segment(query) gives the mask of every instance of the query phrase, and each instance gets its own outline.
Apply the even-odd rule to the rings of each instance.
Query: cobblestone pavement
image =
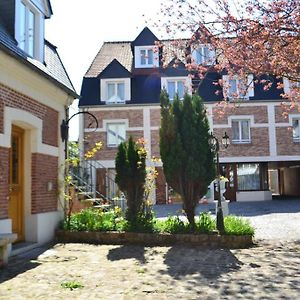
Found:
[[[185,247],[181,246],[171,247],[115,246],[79,244],[57,244],[47,249],[38,248],[23,255],[12,258],[8,267],[0,272],[0,299],[10,300],[29,299],[148,299],[299,299],[300,293],[300,242],[281,243],[260,244],[250,249],[228,250],[205,250],[195,247]],[[60,284],[73,281],[80,283],[83,287],[72,290],[62,287]]]
[[[56,244],[34,249],[23,254],[11,258],[8,267],[0,271],[0,300],[39,299],[121,299],[125,300],[138,299],[246,299],[300,299],[300,234],[298,228],[300,224],[300,202],[286,202],[282,205],[271,201],[269,205],[258,203],[255,210],[251,204],[247,209],[247,204],[229,207],[232,213],[249,217],[260,233],[256,245],[249,249],[230,250],[226,249],[212,250],[184,246],[164,247],[123,246],[76,244]],[[83,287],[74,289],[62,287],[62,283],[75,282],[80,283]]]

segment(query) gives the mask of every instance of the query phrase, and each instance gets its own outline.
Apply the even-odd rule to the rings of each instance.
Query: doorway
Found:
[[[12,221],[12,232],[18,234],[17,242],[24,240],[24,130],[14,125],[12,128],[11,145],[9,159],[10,168],[9,181],[9,200],[8,211],[9,217]]]

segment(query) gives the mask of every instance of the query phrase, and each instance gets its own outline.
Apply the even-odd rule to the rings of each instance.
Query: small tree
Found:
[[[195,223],[194,219],[196,206],[200,198],[206,194],[208,185],[215,177],[214,155],[209,145],[209,126],[204,106],[201,98],[197,95],[190,96],[186,93],[183,101],[180,101],[177,95],[171,104],[167,92],[163,90],[160,97],[161,103],[161,113],[160,144],[160,152],[164,171],[167,182],[175,191],[181,195],[183,202],[183,206],[192,229],[194,229]]]
[[[130,137],[128,143],[124,142],[119,145],[115,163],[116,167],[116,178],[115,180],[119,187],[121,191],[125,194],[127,201],[127,207],[126,218],[131,222],[135,222],[140,213],[142,213],[143,209],[143,199],[145,190],[146,170],[146,152],[144,148],[133,141],[132,137]]]

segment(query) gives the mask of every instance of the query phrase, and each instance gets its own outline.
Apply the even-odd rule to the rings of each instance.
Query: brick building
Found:
[[[66,110],[73,100],[78,97],[61,61],[55,47],[44,38],[45,19],[49,19],[52,14],[50,1],[26,0],[17,0],[13,1],[0,1],[0,233],[17,233],[19,242],[45,243],[53,238],[54,230],[62,217],[62,206],[63,200],[60,195],[63,181],[64,147],[60,135],[60,124],[66,117]]]
[[[162,41],[164,46],[158,49],[155,45],[158,38],[146,27],[134,41],[122,42],[105,42],[83,78],[79,108],[91,112],[99,119],[99,127],[95,132],[87,127],[87,122],[82,115],[80,130],[80,141],[85,151],[100,139],[104,144],[104,148],[92,159],[103,167],[92,174],[96,184],[104,192],[113,194],[104,174],[113,176],[114,162],[118,144],[126,139],[131,135],[136,138],[143,137],[148,141],[147,147],[151,156],[159,156],[159,138],[160,116],[159,95],[162,88],[166,88],[171,100],[176,92],[181,98],[185,90],[190,93],[194,91],[199,93],[206,104],[211,130],[220,139],[226,131],[230,138],[231,144],[227,149],[220,149],[221,173],[229,179],[227,186],[226,197],[232,201],[248,201],[272,199],[272,195],[300,195],[300,188],[295,182],[300,178],[300,152],[299,125],[300,115],[297,110],[291,110],[285,119],[281,106],[283,90],[277,89],[277,81],[284,81],[284,88],[288,89],[288,81],[267,75],[266,79],[275,82],[268,91],[264,91],[262,83],[256,82],[254,74],[249,74],[247,79],[249,87],[246,94],[240,92],[238,78],[229,78],[225,73],[209,72],[200,86],[197,83],[197,77],[190,79],[188,71],[184,68],[184,58],[173,68],[174,61],[169,52],[171,40]],[[216,105],[223,97],[223,88],[212,83],[220,79],[229,82],[227,94],[229,98],[233,95],[239,94],[242,99],[235,109],[220,116],[216,112]],[[186,49],[199,64],[204,62],[212,64],[216,61],[215,54],[206,44],[194,49]],[[167,198],[163,172],[160,172],[157,182],[156,196],[154,200],[157,203],[166,203]],[[163,68],[162,57],[168,66]],[[155,165],[161,171],[161,165]]]

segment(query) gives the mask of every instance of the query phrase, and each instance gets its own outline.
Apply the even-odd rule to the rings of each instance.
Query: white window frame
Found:
[[[216,54],[215,49],[212,49],[212,46],[208,44],[203,44],[201,45],[200,45],[196,48],[192,50],[192,54],[193,62],[199,65],[211,65],[215,64],[216,58]],[[205,49],[207,49],[208,53],[208,54],[207,58],[205,54]],[[200,54],[198,55],[197,56],[197,51]],[[199,61],[199,57],[201,58]]]
[[[101,88],[101,92],[100,99],[101,97],[101,102],[106,102],[106,104],[123,104],[127,101],[130,101],[131,99],[131,93],[130,82],[130,78],[111,78],[109,79],[101,79],[100,84]],[[123,83],[124,85],[124,99],[113,99],[109,100],[108,97],[108,84],[117,84],[119,83]]]
[[[179,77],[162,77],[161,79],[161,83],[162,89],[165,89],[168,93],[168,82],[175,82],[176,87],[175,89],[177,93],[177,83],[179,82],[183,82],[184,84],[184,92],[186,92],[190,95],[192,95],[192,81],[190,77],[188,76],[183,76]],[[172,98],[168,99],[171,101],[174,99]],[[184,97],[180,98],[182,100],[183,98]]]
[[[292,127],[293,141],[299,143],[300,143],[300,117],[292,117]],[[297,121],[298,123],[298,137],[295,137],[294,134],[294,121]]]
[[[151,45],[153,46],[136,46],[134,51],[135,61],[135,68],[152,68],[159,67],[159,49],[157,46]],[[149,50],[153,50],[153,63],[148,64],[150,63],[142,64],[141,61],[141,51],[145,50],[148,53]],[[147,63],[147,56],[146,58],[145,57]]]
[[[250,74],[247,77],[247,90],[245,95],[244,92],[245,91],[239,90],[240,80],[238,76],[232,76],[224,75],[222,76],[223,84],[223,94],[226,95],[229,100],[237,100],[235,99],[249,100],[250,97],[254,97],[254,83],[253,76],[254,75]],[[229,91],[229,81],[231,80],[235,80],[236,82],[237,91],[238,97],[233,97],[228,93]]]
[[[15,37],[18,43],[19,47],[25,38],[25,45],[23,50],[29,55],[34,58],[42,62],[44,61],[44,31],[45,13],[47,12],[42,12],[40,8],[41,4],[37,5],[37,1],[31,0],[16,0],[15,5],[15,12],[16,10],[15,19]],[[34,18],[34,27],[33,48],[33,56],[29,52],[29,46],[28,19],[29,11],[33,12]],[[20,24],[22,19],[21,16],[21,9],[22,3],[25,7],[26,11],[25,10],[26,15],[25,24]],[[22,31],[21,28],[25,25],[25,37],[21,36]]]
[[[247,118],[243,119],[239,119],[233,118],[231,119],[232,137],[232,143],[235,144],[247,144],[251,143],[251,120]],[[246,121],[248,122],[248,131],[249,139],[243,139],[242,134],[242,122],[243,122]],[[234,139],[233,132],[233,122],[237,122],[238,123],[239,135],[238,139]]]
[[[111,120],[105,122],[106,134],[107,135],[106,140],[107,147],[112,148],[118,147],[118,145],[122,142],[126,140],[126,136],[127,126],[126,122],[119,120]],[[109,144],[109,126],[112,125],[117,125],[116,138],[115,143],[113,143]],[[124,135],[124,140],[122,140],[118,138],[120,130],[119,128],[120,126],[124,126],[125,136]]]

